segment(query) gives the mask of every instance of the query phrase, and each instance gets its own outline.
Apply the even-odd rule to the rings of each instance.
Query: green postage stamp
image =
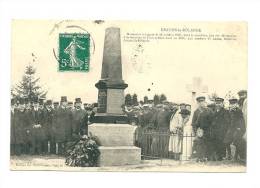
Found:
[[[59,36],[59,71],[80,71],[87,72],[89,69],[90,49],[89,51],[90,45],[90,35],[86,33],[82,34],[83,33],[60,33]]]

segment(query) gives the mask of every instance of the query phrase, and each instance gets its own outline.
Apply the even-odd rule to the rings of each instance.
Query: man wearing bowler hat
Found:
[[[46,129],[47,141],[47,145],[46,152],[50,152],[52,154],[56,153],[55,152],[55,145],[53,131],[52,132],[53,121],[54,111],[52,107],[52,100],[47,100],[46,102],[45,119],[46,117],[45,123],[46,121]]]
[[[66,95],[61,97],[60,106],[56,112],[54,117],[55,121],[53,125],[54,131],[55,140],[56,144],[56,153],[58,153],[60,155],[64,154],[65,150],[66,142],[67,142],[71,141],[72,131],[72,112],[68,109],[67,108],[67,99]]]
[[[44,111],[43,107],[44,99],[43,98],[39,99],[37,98],[39,97],[35,97],[33,100],[33,107],[30,114],[31,125],[32,139],[32,148],[31,153],[34,154],[43,154],[44,150],[44,146],[43,144],[45,140],[45,131],[44,133],[45,126],[45,122]]]
[[[75,101],[75,108],[72,113],[72,136],[73,140],[75,140],[79,139],[81,135],[87,134],[88,115],[87,115],[86,111],[82,109],[82,103],[81,98],[76,98]]]

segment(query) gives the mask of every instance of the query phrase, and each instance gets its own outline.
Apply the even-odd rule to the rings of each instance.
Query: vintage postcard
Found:
[[[166,172],[246,172],[247,142],[247,22],[189,22],[155,21],[57,20],[12,20],[11,60],[11,79],[10,170],[51,170],[74,171],[143,171]]]

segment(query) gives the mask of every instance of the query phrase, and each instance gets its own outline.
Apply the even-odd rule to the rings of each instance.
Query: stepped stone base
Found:
[[[97,123],[89,125],[88,130],[90,134],[90,131],[93,135],[98,137],[102,145],[99,148],[100,152],[101,152],[99,160],[99,166],[115,166],[128,165],[139,164],[141,161],[141,149],[134,146],[134,134],[136,127],[131,125],[125,124],[111,124]]]

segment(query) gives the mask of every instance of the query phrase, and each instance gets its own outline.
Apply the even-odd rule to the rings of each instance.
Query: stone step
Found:
[[[141,149],[137,147],[133,146],[114,146],[112,147],[100,146],[99,149],[101,153],[99,159],[98,166],[114,166],[131,165],[140,164],[141,160]]]

